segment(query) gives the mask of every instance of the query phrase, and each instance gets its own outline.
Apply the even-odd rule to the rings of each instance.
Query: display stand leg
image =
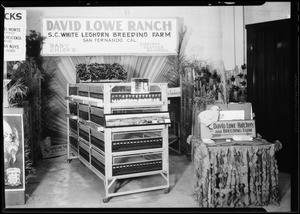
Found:
[[[109,189],[116,179],[115,179],[109,183],[109,180],[105,178],[104,181],[105,195],[105,197],[103,199],[103,203],[105,203],[109,202],[110,198],[109,196],[108,198],[108,191]]]
[[[164,185],[154,187],[144,188],[133,190],[128,191],[120,192],[109,193],[109,189],[111,188],[114,183],[118,181],[119,180],[115,178],[109,182],[109,180],[108,179],[104,179],[105,195],[104,199],[103,197],[103,202],[106,203],[113,197],[116,196],[120,196],[130,194],[143,192],[155,190],[164,189],[164,193],[166,194],[170,192],[169,179],[169,175],[170,174],[161,172],[162,173],[158,173],[166,180],[166,184]]]
[[[167,188],[164,189],[164,193],[166,194],[170,192],[169,177],[169,173],[165,173],[167,174],[165,176],[164,173],[161,173],[162,177],[166,180],[167,184]]]

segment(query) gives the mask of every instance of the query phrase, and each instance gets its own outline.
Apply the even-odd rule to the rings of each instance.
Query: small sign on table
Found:
[[[148,78],[132,78],[131,81],[131,93],[149,93],[150,89],[149,80]]]

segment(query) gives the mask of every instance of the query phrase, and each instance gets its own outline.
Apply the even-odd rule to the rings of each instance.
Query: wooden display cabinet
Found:
[[[105,196],[102,202],[108,202],[111,197],[128,194],[161,189],[166,193],[170,191],[169,180],[169,159],[168,136],[168,127],[170,123],[170,116],[168,111],[167,92],[167,83],[162,83],[150,84],[150,89],[148,93],[132,93],[131,87],[131,83],[81,83],[77,84],[68,84],[67,101],[68,162],[75,158],[77,158],[94,172],[99,177],[104,181],[105,191]],[[152,175],[161,175],[165,184],[152,187],[116,192],[112,190],[113,184],[121,179],[131,178]]]

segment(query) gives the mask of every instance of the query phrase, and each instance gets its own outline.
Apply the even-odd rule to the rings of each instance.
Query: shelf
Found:
[[[166,170],[155,170],[157,171],[153,171],[143,172],[131,174],[121,175],[117,175],[113,176],[113,178],[118,179],[123,179],[137,177],[147,176],[161,174],[161,173],[165,173],[167,174]]]
[[[91,163],[90,168],[95,174],[103,180],[105,180],[105,172],[104,170],[104,174],[97,168],[96,168],[94,163]]]
[[[68,121],[68,151],[74,153],[77,158],[100,178],[104,181],[105,193],[106,198],[114,196],[146,191],[163,188],[169,188],[168,143],[168,127],[171,122],[167,104],[167,83],[151,84],[149,93],[135,94],[131,94],[131,83],[98,83],[86,84],[69,84],[66,98],[68,109],[66,116]],[[131,190],[124,192],[116,192],[110,189],[114,188],[112,184],[119,179],[124,179],[151,175],[161,175],[165,181],[165,185],[158,186],[150,188],[135,190]],[[71,155],[68,152],[68,161]]]
[[[127,102],[110,103],[111,107],[111,108],[115,108],[134,107],[156,107],[164,105],[164,101],[148,102],[150,101],[140,102],[129,101]],[[81,96],[76,95],[72,95],[68,97],[67,96],[66,100],[77,103],[91,105],[91,106],[102,107],[104,106],[103,100],[94,98]]]
[[[82,156],[78,155],[78,159],[85,165],[88,167],[90,167],[90,162],[88,161],[84,158]]]
[[[158,124],[156,125],[149,125],[139,126],[135,126],[119,127],[111,128],[111,132],[115,132],[126,131],[132,131],[136,130],[137,131],[148,130],[163,129],[167,127],[167,125],[165,124]]]
[[[70,136],[77,138],[78,136],[77,132],[75,132],[72,130],[70,130],[69,135]]]
[[[148,151],[152,149],[162,148],[163,147],[162,142],[163,141],[162,139],[160,140],[155,141],[157,142],[145,143],[145,141],[140,142],[138,141],[117,142],[113,142],[112,148],[112,152],[114,153],[136,151],[141,151],[146,150]]]
[[[92,144],[91,143],[91,148],[102,154],[104,157],[105,155],[105,151],[103,151],[96,146]]]
[[[73,153],[77,158],[78,154],[78,148],[74,148],[71,144],[70,151],[70,153]]]
[[[66,97],[66,100],[73,102],[84,104],[100,107],[103,107],[103,100],[94,98],[81,96],[75,95],[71,95],[68,97]]]
[[[113,103],[109,104],[111,105],[111,108],[116,108],[133,107],[154,107],[161,106],[163,105],[163,101],[160,101],[156,102],[127,102]]]
[[[155,152],[162,152],[163,150],[162,148],[158,148],[156,149],[152,149],[142,150],[144,149],[138,150],[129,151],[119,152],[113,152],[112,155],[114,157],[126,155],[134,155],[143,153],[148,152],[150,153]]]
[[[85,144],[86,147],[89,147],[89,142],[84,139],[83,138],[79,136],[78,139],[79,143],[84,144]]]
[[[104,131],[104,127],[97,124],[91,121],[89,121],[88,125],[93,129],[98,130],[96,131],[103,132]]]
[[[66,114],[66,118],[67,117],[71,119],[77,120],[78,118],[78,116],[71,114]]]
[[[166,124],[171,124],[169,112],[159,112],[151,113],[153,112],[150,113],[146,113],[126,114],[106,114],[105,117],[105,124],[106,128],[122,127],[139,126],[159,125]]]
[[[91,128],[96,130],[99,131],[104,131],[104,127],[103,127],[99,125],[94,123],[95,122],[90,121],[86,121],[79,118],[78,121],[81,123],[79,124],[88,127],[86,128]]]

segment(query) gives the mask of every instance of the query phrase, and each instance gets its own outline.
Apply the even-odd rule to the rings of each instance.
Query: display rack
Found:
[[[170,123],[170,116],[168,112],[167,92],[167,83],[162,83],[150,84],[150,88],[148,93],[132,93],[131,87],[131,83],[79,83],[77,84],[68,84],[67,91],[67,123],[68,145],[68,162],[75,158],[77,158],[99,177],[103,180],[105,189],[105,195],[103,202],[108,202],[111,197],[160,189],[164,189],[165,194],[169,192],[169,166],[168,127]],[[151,175],[159,175],[163,178],[164,184],[157,186],[117,192],[113,188],[113,184],[122,179]]]

